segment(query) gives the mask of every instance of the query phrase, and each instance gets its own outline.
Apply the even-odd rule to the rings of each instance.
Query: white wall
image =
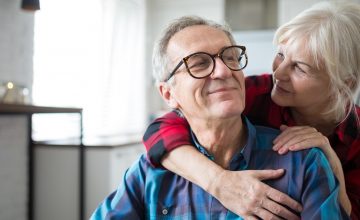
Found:
[[[322,0],[304,0],[300,1],[286,0],[278,0],[278,9],[279,13],[278,18],[278,24],[281,25],[285,23],[302,11],[310,7],[314,4],[321,1]]]
[[[278,24],[281,25],[288,21],[294,17],[299,13],[304,10],[310,7],[314,4],[323,1],[321,0],[304,0],[300,1],[288,0],[278,0],[278,9],[279,13],[278,20]],[[356,2],[360,3],[360,0],[337,0],[340,1],[349,1]]]
[[[0,118],[0,219],[22,220],[26,219],[27,213],[27,133],[26,119],[21,116],[11,116],[2,115]],[[32,77],[33,39],[34,13],[24,11],[20,9],[20,0],[0,0],[0,85],[7,81],[11,81],[31,89],[32,83]]]
[[[246,76],[251,75],[257,75],[265,73],[270,73],[272,70],[272,63],[276,48],[273,44],[272,41],[275,30],[260,30],[256,31],[242,31],[234,32],[235,39],[238,44],[246,46],[247,50],[248,59],[248,63],[247,67],[243,71]]]
[[[28,12],[20,9],[20,0],[0,0],[0,74],[0,83],[8,81],[12,81],[31,89],[32,85],[33,65],[32,58],[33,60],[33,42],[34,12]]]

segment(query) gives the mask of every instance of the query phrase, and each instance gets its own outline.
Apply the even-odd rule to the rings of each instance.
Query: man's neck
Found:
[[[230,162],[234,154],[240,150],[245,145],[247,137],[246,127],[243,123],[242,118],[238,116],[231,118],[227,119],[204,121],[206,120],[201,119],[189,121],[191,127],[199,142],[208,152],[214,156],[216,163],[224,168],[228,168]]]

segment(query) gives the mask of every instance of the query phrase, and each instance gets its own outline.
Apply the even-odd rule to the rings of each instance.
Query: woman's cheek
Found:
[[[275,72],[275,71],[278,67],[279,66],[279,62],[275,57],[272,64],[272,71]]]

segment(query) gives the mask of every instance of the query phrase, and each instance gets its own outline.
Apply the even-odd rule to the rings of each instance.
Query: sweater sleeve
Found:
[[[167,153],[174,149],[183,145],[192,145],[190,134],[190,130],[189,125],[185,118],[181,116],[178,111],[175,110],[168,113],[163,116],[156,119],[150,124],[145,133],[143,137],[143,142],[146,148],[147,152],[147,156],[152,165],[152,166],[156,167],[160,166],[160,162],[163,156]]]

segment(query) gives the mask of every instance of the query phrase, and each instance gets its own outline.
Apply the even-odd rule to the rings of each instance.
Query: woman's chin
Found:
[[[272,91],[271,96],[272,101],[278,105],[284,107],[289,106],[290,103],[288,101],[289,97],[284,96],[283,94],[279,94],[278,92],[274,91]]]

